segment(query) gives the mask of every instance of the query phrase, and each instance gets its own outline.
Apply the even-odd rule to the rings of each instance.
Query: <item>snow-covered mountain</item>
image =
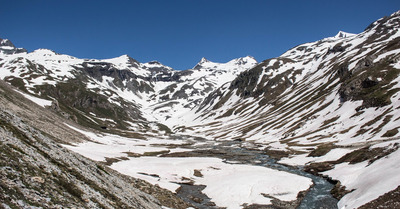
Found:
[[[129,129],[130,123],[138,123],[138,121],[158,122],[162,123],[178,113],[185,113],[200,103],[204,97],[224,83],[232,81],[237,74],[250,68],[257,64],[254,58],[246,57],[233,60],[227,63],[214,63],[203,59],[192,69],[181,71],[175,70],[156,61],[141,63],[126,55],[115,58],[102,60],[90,59],[80,59],[68,55],[58,54],[48,49],[39,49],[29,53],[19,53],[18,49],[14,47],[10,41],[3,41],[7,46],[6,50],[1,48],[3,53],[0,63],[1,69],[0,78],[37,97],[51,101],[55,100],[55,108],[66,116],[80,123],[89,123],[93,126],[125,129]],[[12,51],[16,53],[8,53]]]
[[[177,77],[173,80],[169,79],[166,82],[159,79],[153,84],[155,89],[154,94],[150,95],[151,100],[144,111],[149,115],[151,114],[156,120],[166,124],[169,126],[180,125],[176,119],[177,117],[185,115],[201,103],[206,96],[210,93],[224,84],[232,81],[239,73],[252,68],[258,63],[253,57],[249,57],[249,56],[232,60],[226,63],[217,63],[209,61],[204,58],[192,69],[175,72],[171,77]]]
[[[209,95],[191,114],[181,118],[186,127],[179,127],[192,135],[204,136],[214,140],[240,140],[248,142],[259,149],[264,149],[270,153],[283,153],[288,157],[281,159],[281,163],[295,165],[308,165],[310,171],[319,171],[324,175],[340,181],[349,193],[343,197],[339,203],[339,208],[353,208],[358,207],[390,191],[399,189],[400,182],[396,175],[400,172],[398,165],[400,150],[398,150],[400,139],[399,129],[400,109],[400,11],[373,23],[362,33],[353,35],[340,32],[335,36],[318,41],[297,46],[278,57],[264,61],[250,70],[243,72],[232,82],[224,85]]]
[[[190,116],[187,120],[203,125],[208,122],[212,123],[216,130],[210,126],[204,126],[204,130],[197,129],[200,133],[209,130],[214,138],[218,140],[227,139],[244,139],[262,143],[267,146],[272,142],[305,140],[301,144],[310,143],[303,136],[313,136],[311,141],[323,142],[339,141],[343,143],[348,140],[348,143],[366,141],[380,137],[389,131],[397,128],[395,121],[400,112],[397,112],[398,100],[399,47],[400,33],[398,29],[399,15],[396,13],[391,16],[380,20],[372,24],[361,34],[341,36],[342,32],[336,36],[318,41],[297,46],[278,57],[264,61],[253,68],[240,74],[233,82],[225,84],[221,88],[209,95],[197,109],[195,114]],[[366,129],[365,123],[372,125],[379,122],[379,118],[373,123],[369,121],[379,115],[382,120],[387,116],[386,122],[373,131]],[[278,143],[275,148],[283,148],[287,145]],[[214,134],[218,129],[222,136]],[[345,129],[349,129],[345,133],[341,133]],[[218,123],[227,128],[219,127]]]
[[[1,39],[0,56],[0,78],[19,89],[27,98],[83,126],[105,132],[138,139],[150,139],[148,143],[156,138],[165,140],[164,146],[157,141],[158,148],[151,147],[149,152],[143,151],[142,155],[158,153],[187,152],[178,147],[188,143],[193,146],[196,137],[212,142],[227,141],[241,142],[240,146],[257,150],[278,158],[280,163],[304,167],[308,172],[325,176],[338,182],[332,193],[340,199],[339,208],[355,208],[360,207],[373,208],[375,204],[392,204],[384,199],[399,192],[400,179],[396,177],[399,172],[400,114],[400,11],[373,23],[361,33],[353,34],[340,31],[337,35],[314,42],[302,44],[291,49],[280,56],[259,63],[250,56],[232,60],[226,63],[215,63],[203,58],[191,70],[177,71],[156,61],[141,63],[127,55],[109,59],[82,59],[56,53],[45,48],[28,53],[22,49],[17,49],[10,41]],[[89,157],[109,157],[117,154],[103,151],[99,144],[113,146],[118,152],[135,156],[139,154],[115,144],[124,143],[142,148],[149,145],[116,137],[104,141],[93,135],[92,140],[98,142],[69,148]],[[177,140],[191,135],[189,142],[177,142],[168,138],[172,132]],[[92,154],[96,150],[85,147],[90,145],[105,153]],[[128,166],[119,164],[113,167],[125,170]],[[190,175],[191,180],[206,182],[195,177]],[[222,169],[226,165],[218,164]],[[169,178],[175,175],[165,174]],[[191,164],[183,160],[185,165]]]

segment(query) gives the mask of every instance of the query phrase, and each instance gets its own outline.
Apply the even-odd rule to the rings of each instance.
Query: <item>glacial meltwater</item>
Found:
[[[262,151],[244,148],[240,146],[240,142],[231,141],[229,142],[218,142],[214,144],[206,144],[196,147],[196,150],[203,150],[203,152],[199,152],[199,156],[210,157],[216,157],[224,159],[224,162],[235,164],[245,164],[258,166],[262,166],[310,178],[314,184],[308,191],[297,207],[299,209],[337,209],[337,204],[338,200],[333,197],[330,192],[334,185],[322,177],[313,175],[302,170],[302,167],[295,167],[287,166],[277,163],[276,160],[263,153]],[[182,184],[181,190],[177,193],[181,198],[193,204],[197,208],[203,209],[212,208],[218,208],[209,203],[211,202],[201,191],[204,187],[196,185],[190,185]],[[253,207],[256,208],[265,208],[263,207]],[[200,199],[203,201],[195,201]]]

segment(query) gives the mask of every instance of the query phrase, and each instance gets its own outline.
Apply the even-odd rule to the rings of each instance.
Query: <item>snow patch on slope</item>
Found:
[[[342,185],[346,186],[346,190],[356,190],[346,195],[339,201],[338,206],[342,209],[359,207],[375,199],[389,191],[396,189],[400,183],[400,179],[398,175],[400,172],[400,165],[398,161],[400,158],[400,150],[398,150],[386,157],[380,159],[369,165],[368,162],[364,162],[355,164],[343,163],[335,166],[335,168],[329,171],[324,172],[323,174],[339,180]]]
[[[40,106],[44,107],[51,106],[52,102],[52,101],[44,99],[39,98],[22,92],[20,91],[16,91],[25,97],[26,98],[39,105]]]

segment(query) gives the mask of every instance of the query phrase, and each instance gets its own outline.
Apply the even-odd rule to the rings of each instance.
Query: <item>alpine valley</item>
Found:
[[[235,59],[225,63],[216,63],[203,58],[192,69],[177,71],[156,61],[141,63],[127,55],[109,59],[82,59],[45,49],[39,49],[28,53],[24,48],[17,48],[7,39],[0,39],[0,208],[248,208],[400,208],[400,202],[400,68],[400,11],[376,21],[359,34],[340,32],[335,36],[296,46],[278,57],[258,62],[251,56]]]

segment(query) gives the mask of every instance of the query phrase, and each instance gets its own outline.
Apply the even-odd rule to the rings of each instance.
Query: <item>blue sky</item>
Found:
[[[297,45],[335,35],[340,30],[359,34],[371,23],[400,9],[400,0],[338,0],[334,1],[314,0],[282,0],[278,1],[256,0],[169,0],[152,0],[132,1],[72,0],[65,1],[59,0],[0,0],[0,37],[9,39],[18,47],[23,47],[31,51],[40,48],[48,48],[60,53],[82,58],[111,58],[126,54],[142,62],[157,60],[164,64],[180,70],[191,68],[203,57],[215,62],[226,62],[232,59],[249,55],[254,57],[259,61],[279,56],[287,50]]]

